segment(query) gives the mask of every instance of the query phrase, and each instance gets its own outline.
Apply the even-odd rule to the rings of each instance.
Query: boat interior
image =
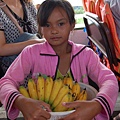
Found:
[[[91,47],[99,56],[101,60],[101,62],[113,71],[115,75],[118,80],[119,88],[120,86],[120,70],[119,72],[120,66],[120,51],[119,47],[120,45],[120,41],[117,36],[117,39],[113,38],[116,34],[116,30],[113,34],[113,31],[110,26],[114,24],[114,19],[109,17],[112,17],[110,16],[106,16],[104,13],[104,15],[101,13],[109,12],[107,8],[109,6],[105,4],[104,4],[102,0],[82,0],[85,13],[84,13],[82,18],[84,23],[84,27],[78,28],[80,27],[76,27],[72,33],[70,34],[69,38],[76,43],[81,44],[83,44]],[[114,110],[113,115],[114,116],[116,116],[119,112],[120,114],[120,92],[119,90],[118,97]],[[1,116],[1,113],[0,115],[0,120],[6,120],[7,118]],[[20,116],[20,117],[17,118],[17,120],[24,120],[24,118]],[[4,76],[3,75],[1,68],[0,71],[0,77]],[[109,21],[111,18],[113,21],[112,23],[106,21]],[[103,11],[102,8],[104,8],[105,12],[100,12]],[[108,23],[111,23],[109,26]],[[103,19],[104,18],[106,19]]]

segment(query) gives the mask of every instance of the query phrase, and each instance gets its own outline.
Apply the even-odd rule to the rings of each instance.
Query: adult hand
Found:
[[[75,112],[72,113],[64,118],[60,119],[61,120],[92,120],[99,112],[100,114],[100,112],[102,109],[102,107],[99,102],[95,101],[76,101],[72,102],[64,103],[62,104],[68,108],[75,108]]]
[[[14,106],[15,104],[15,108],[16,107],[21,111],[23,115],[25,120],[46,120],[50,118],[51,116],[49,112],[51,111],[50,108],[49,104],[46,104],[46,103],[42,101],[36,100],[30,98],[26,98],[22,96],[19,96],[15,102]]]

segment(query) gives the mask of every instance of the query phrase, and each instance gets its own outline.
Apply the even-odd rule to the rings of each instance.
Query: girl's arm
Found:
[[[42,101],[36,100],[29,98],[27,98],[23,96],[18,96],[20,97],[17,97],[13,105],[15,107],[21,111],[24,117],[24,119],[28,120],[31,119],[31,120],[33,119],[37,119],[37,118],[41,120],[44,118],[45,119],[49,119],[50,117],[50,113],[47,112],[50,111],[51,111],[50,108],[49,104],[47,104]],[[43,108],[43,107],[46,109],[45,111]]]

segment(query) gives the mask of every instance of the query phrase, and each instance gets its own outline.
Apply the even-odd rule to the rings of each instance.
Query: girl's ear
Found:
[[[72,23],[71,27],[71,31],[74,29],[75,25],[75,23]]]

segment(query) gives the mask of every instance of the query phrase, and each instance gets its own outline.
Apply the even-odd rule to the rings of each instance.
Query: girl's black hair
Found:
[[[73,8],[69,2],[65,0],[45,0],[40,6],[37,13],[38,22],[39,26],[43,27],[44,26],[46,25],[48,18],[52,12],[56,7],[60,7],[64,9],[66,12],[68,16],[70,25],[73,23],[75,23],[74,12]]]

